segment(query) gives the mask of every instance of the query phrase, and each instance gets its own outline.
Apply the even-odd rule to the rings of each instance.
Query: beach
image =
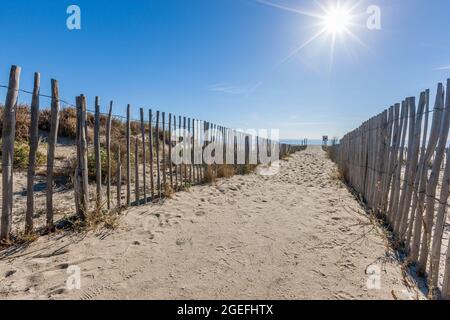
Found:
[[[266,176],[256,173],[219,180],[211,185],[195,186],[159,203],[132,208],[122,214],[116,230],[104,229],[80,233],[63,231],[42,237],[28,246],[11,248],[0,253],[0,299],[286,299],[422,299],[423,295],[393,251],[381,226],[367,215],[363,208],[339,178],[335,165],[317,145],[282,160],[278,174]],[[71,286],[74,276],[79,276],[79,282]]]

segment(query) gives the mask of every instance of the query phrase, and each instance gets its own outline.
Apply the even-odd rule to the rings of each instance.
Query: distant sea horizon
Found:
[[[281,144],[282,143],[294,145],[301,145],[303,141],[304,140],[288,139],[280,139]],[[322,145],[322,140],[320,139],[308,139],[308,145]]]

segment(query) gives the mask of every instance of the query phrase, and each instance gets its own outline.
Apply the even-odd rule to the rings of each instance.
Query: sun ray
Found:
[[[295,49],[287,56],[275,65],[274,68],[276,68],[281,65],[287,62],[288,61],[295,55],[307,46],[312,42],[321,36],[327,31],[325,30],[327,29],[323,28],[309,39],[301,45]]]
[[[350,36],[352,38],[362,46],[368,50],[371,50],[369,46],[364,43],[360,38],[349,29],[347,29],[346,32],[346,34]]]
[[[353,12],[358,6],[359,8],[359,6],[362,2],[362,0],[357,0],[359,1],[355,2],[355,4],[348,9],[349,12]]]
[[[332,34],[331,49],[330,53],[329,70],[331,72],[334,60],[335,49],[337,34],[333,33],[335,34]]]
[[[284,6],[265,0],[255,0],[256,2],[269,6],[277,8],[283,10],[295,13],[302,15],[311,17],[316,18],[320,18],[320,20],[323,16],[314,13],[303,11],[296,9]]]
[[[327,12],[327,8],[321,4],[318,0],[314,0],[314,1],[319,8],[325,13]]]
[[[356,12],[356,10],[361,4],[363,0],[336,0],[325,5],[323,0],[313,0],[319,9],[318,12],[308,12],[298,9],[289,7],[266,0],[255,0],[256,2],[282,10],[317,19],[315,26],[319,30],[313,36],[291,52],[274,66],[272,70],[287,62],[294,56],[300,52],[318,38],[325,35],[329,35],[331,40],[330,47],[330,55],[329,59],[331,71],[335,58],[336,50],[338,41],[346,45],[345,38],[349,38],[355,41],[366,49],[371,49],[351,30],[357,27],[364,27],[356,22],[366,13],[364,12]]]

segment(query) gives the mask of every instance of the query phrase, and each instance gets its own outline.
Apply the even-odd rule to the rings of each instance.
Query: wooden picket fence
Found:
[[[446,94],[442,82],[438,85],[434,108],[430,110],[430,90],[422,91],[417,105],[415,97],[406,98],[402,103],[398,103],[362,124],[359,128],[345,135],[338,145],[332,146],[335,162],[347,182],[360,196],[370,210],[385,220],[391,229],[394,237],[406,254],[410,265],[419,275],[428,276],[430,296],[450,299],[450,227],[447,218],[450,175],[450,151],[447,147],[450,122],[450,80],[448,80]]]
[[[109,113],[100,114],[100,100],[96,96],[95,101],[93,139],[89,139],[88,117],[92,116],[87,109],[87,101],[84,95],[77,96],[75,106],[69,104],[60,97],[58,81],[51,79],[51,96],[40,95],[40,74],[35,72],[33,92],[21,90],[19,86],[21,67],[13,66],[10,72],[9,85],[5,86],[7,93],[3,114],[2,147],[2,176],[0,241],[8,241],[11,235],[13,218],[14,170],[13,166],[17,103],[19,93],[31,94],[31,124],[29,130],[29,156],[27,174],[25,225],[25,233],[31,233],[35,228],[33,218],[36,212],[35,201],[36,155],[39,139],[38,122],[40,111],[40,97],[46,97],[51,99],[51,123],[47,141],[46,188],[46,230],[55,230],[54,213],[55,154],[57,150],[59,118],[62,102],[76,109],[76,138],[74,143],[76,152],[76,167],[73,173],[73,196],[76,213],[81,220],[86,219],[89,214],[98,214],[105,211],[115,212],[134,205],[141,205],[164,197],[170,193],[183,190],[190,186],[210,182],[211,176],[217,176],[221,166],[215,164],[209,165],[201,158],[199,162],[177,165],[172,160],[172,134],[176,129],[189,131],[191,138],[190,144],[198,140],[202,150],[219,139],[223,145],[223,155],[228,167],[230,158],[235,161],[231,164],[235,173],[245,173],[255,150],[259,151],[263,146],[269,156],[274,152],[279,152],[280,159],[305,149],[306,145],[301,146],[284,144],[261,137],[254,137],[210,122],[168,114],[164,112],[148,110],[148,117],[146,121],[144,108],[140,108],[140,120],[131,119],[131,105],[127,106],[126,117],[112,115],[113,101],[109,106]],[[89,189],[88,165],[89,143],[93,143],[93,150],[95,157],[95,192]],[[122,125],[126,126],[124,147],[111,134],[118,117]],[[106,150],[106,178],[102,171],[102,150]],[[244,163],[237,161],[240,154],[246,154]],[[115,181],[115,201],[112,186]],[[195,156],[193,152],[189,157],[193,161]],[[232,149],[232,155],[226,154]],[[100,136],[103,131],[106,137]],[[111,176],[115,170],[115,177]]]

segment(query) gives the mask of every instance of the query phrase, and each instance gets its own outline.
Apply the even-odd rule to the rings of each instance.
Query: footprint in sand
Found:
[[[205,211],[196,211],[195,214],[197,216],[204,216],[206,214]]]
[[[17,271],[18,270],[10,270],[6,272],[4,276],[6,278],[8,278],[14,275]]]
[[[52,291],[48,293],[48,298],[53,298],[55,296],[61,295],[66,293],[68,292],[66,288],[55,288],[57,289],[52,289]]]

